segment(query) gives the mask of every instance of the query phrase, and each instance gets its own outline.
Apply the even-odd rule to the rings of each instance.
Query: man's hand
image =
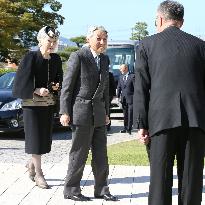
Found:
[[[55,83],[57,84],[52,85],[52,90],[56,90],[54,91],[58,90],[60,85],[58,84],[60,83]]]
[[[61,114],[60,121],[63,127],[64,126],[68,126],[68,125],[70,121],[70,116],[66,114],[63,114],[62,116]]]
[[[110,122],[109,116],[107,114],[106,117],[106,122],[105,120],[106,124],[107,126]]]
[[[149,143],[150,139],[148,131],[144,129],[139,129],[137,135],[137,137],[141,143],[147,145]]]

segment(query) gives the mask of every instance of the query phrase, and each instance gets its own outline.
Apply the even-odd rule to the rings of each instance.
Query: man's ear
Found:
[[[179,23],[179,28],[181,28],[183,26],[184,20],[183,18]]]
[[[162,27],[164,23],[164,19],[160,16],[159,17],[159,23],[160,25],[158,26]]]

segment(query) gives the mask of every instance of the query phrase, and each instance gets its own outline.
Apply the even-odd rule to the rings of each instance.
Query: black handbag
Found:
[[[54,94],[50,92],[47,96],[41,96],[35,93],[33,93],[33,98],[31,99],[24,99],[22,100],[22,104],[23,108],[25,106],[47,106],[54,105],[56,104],[56,100],[57,100],[55,95]],[[50,74],[49,65],[49,59],[48,61],[48,76],[47,87],[49,87],[49,78]],[[35,87],[35,74],[34,76],[34,89]]]

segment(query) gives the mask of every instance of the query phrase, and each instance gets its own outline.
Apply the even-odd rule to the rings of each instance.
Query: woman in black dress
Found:
[[[56,95],[61,86],[63,75],[62,67],[62,63],[59,55],[55,54],[54,52],[56,49],[58,42],[59,32],[52,27],[46,26],[41,29],[37,35],[37,39],[39,43],[39,51],[31,51],[26,54],[23,58],[21,62],[17,71],[13,90],[13,94],[15,97],[23,99],[23,102],[27,99],[32,99],[34,93],[40,96],[47,96],[51,93]],[[41,167],[41,155],[50,152],[51,148],[52,140],[52,135],[53,113],[54,105],[42,106],[38,106],[30,105],[25,103],[25,107],[23,103],[24,131],[25,131],[25,152],[32,155],[31,159],[27,165],[28,170],[30,179],[35,182],[41,188],[48,188],[48,185],[43,175]]]

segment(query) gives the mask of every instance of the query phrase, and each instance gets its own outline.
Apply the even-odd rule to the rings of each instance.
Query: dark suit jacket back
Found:
[[[117,97],[120,98],[121,98],[121,102],[123,102],[123,98],[127,99],[126,100],[126,103],[131,104],[133,104],[133,100],[134,88],[135,78],[134,74],[129,73],[125,84],[123,80],[123,75],[121,75],[118,81],[117,92]]]
[[[162,32],[142,40],[140,44],[136,61],[136,75],[134,101],[134,123],[137,128],[142,128],[149,129],[150,135],[162,130],[176,127],[184,125],[191,127],[199,127],[205,131],[205,44],[203,41],[172,26],[166,29]]]

